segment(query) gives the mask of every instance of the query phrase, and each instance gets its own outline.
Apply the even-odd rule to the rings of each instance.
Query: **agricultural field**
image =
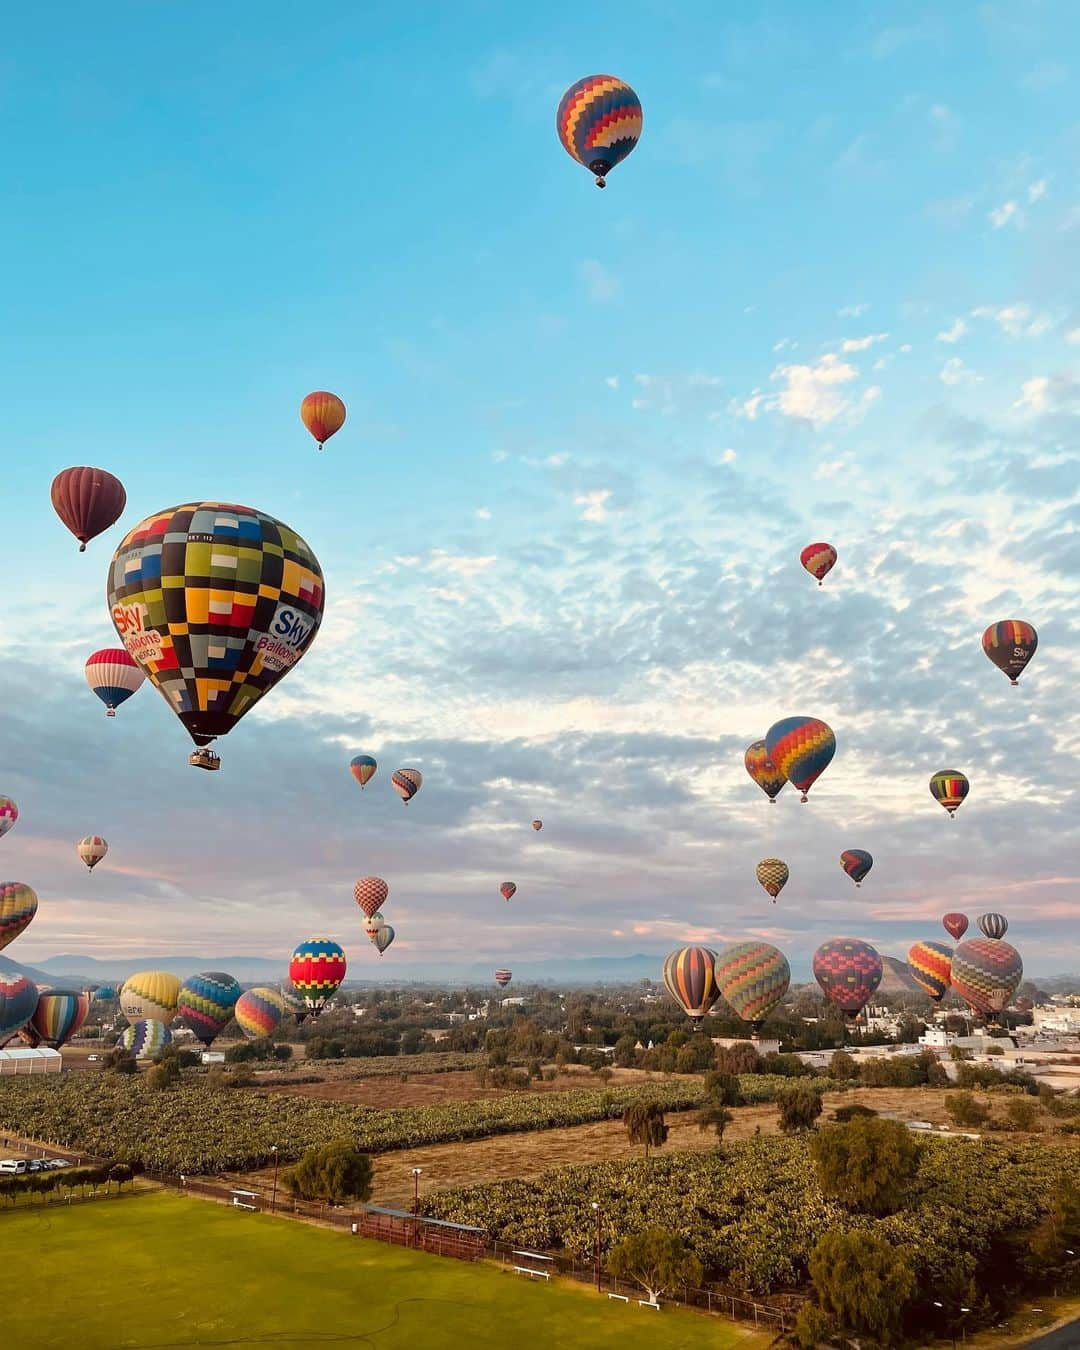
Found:
[[[485,1264],[475,1265],[422,1254],[283,1219],[246,1213],[204,1201],[154,1192],[47,1212],[17,1211],[0,1215],[0,1261],[13,1270],[31,1250],[37,1271],[64,1271],[63,1279],[49,1282],[47,1298],[38,1279],[8,1281],[4,1293],[4,1340],[20,1350],[54,1350],[71,1344],[74,1326],[80,1350],[118,1350],[151,1345],[181,1350],[202,1345],[272,1344],[278,1350],[307,1350],[319,1343],[379,1345],[387,1350],[468,1346],[472,1350],[504,1350],[509,1335],[520,1350],[575,1350],[581,1346],[629,1350],[689,1350],[706,1339],[712,1350],[764,1350],[770,1338],[701,1315],[668,1308],[660,1313],[608,1301],[579,1286],[563,1282],[539,1285]],[[99,1263],[86,1258],[94,1251],[108,1251],[107,1296]]]

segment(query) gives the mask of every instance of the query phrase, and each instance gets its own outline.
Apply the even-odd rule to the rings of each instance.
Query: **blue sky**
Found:
[[[375,969],[350,893],[356,875],[386,876],[401,968],[475,954],[494,963],[769,934],[802,966],[817,940],[851,931],[898,955],[948,908],[1003,908],[1032,970],[1075,965],[1080,829],[1076,824],[1078,241],[1076,75],[1080,19],[1071,4],[671,6],[575,6],[430,5],[408,24],[397,6],[234,4],[63,6],[10,20],[2,69],[5,282],[0,302],[10,588],[4,620],[3,790],[19,799],[24,818],[3,843],[9,872],[39,889],[40,915],[9,954],[278,950],[319,929],[343,939],[359,973]],[[149,688],[108,725],[81,678],[84,655],[113,638],[101,596],[117,527],[79,556],[48,507],[51,475],[71,463],[102,464],[127,484],[126,528],[165,504],[202,498],[250,502],[304,533],[328,574],[328,619],[304,663],[222,746],[226,770],[215,779],[188,770],[183,732]],[[601,194],[556,143],[553,111],[566,84],[600,69],[633,83],[646,110],[643,140]],[[841,748],[808,804],[767,805],[743,774],[741,748],[791,711],[827,717]],[[1030,618],[1044,643],[1018,691],[979,652],[982,627],[998,617]],[[321,386],[345,397],[350,421],[319,457],[296,419],[300,397]],[[972,776],[973,793],[952,828],[926,792],[926,778],[950,760]],[[821,594],[796,563],[802,544],[825,537],[842,557]],[[393,760],[420,764],[428,782],[406,818],[385,784]],[[775,909],[752,880],[758,857],[785,856],[793,879]],[[342,766],[360,748],[377,754],[384,771],[359,801]],[[92,879],[81,875],[70,844],[101,831],[114,850]],[[879,865],[859,893],[838,870],[837,853],[868,846]],[[510,908],[496,894],[507,876],[520,886]]]

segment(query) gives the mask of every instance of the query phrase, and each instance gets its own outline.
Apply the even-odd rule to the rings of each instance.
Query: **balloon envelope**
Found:
[[[817,579],[820,587],[824,578],[834,565],[837,559],[837,552],[833,546],[825,542],[816,542],[808,545],[801,551],[800,560],[804,569]]]
[[[505,900],[509,901],[516,892],[517,888],[516,884],[511,881],[506,881],[500,885],[500,893]]]
[[[393,788],[406,805],[421,788],[423,781],[422,773],[418,769],[406,768],[395,770],[390,781]]]
[[[84,551],[87,542],[115,523],[125,508],[126,493],[121,481],[102,469],[80,466],[66,469],[57,474],[51,485],[51,500],[57,514],[68,529],[80,541],[80,552]]]
[[[178,995],[177,1014],[207,1048],[232,1018],[234,1006],[242,992],[239,982],[227,973],[214,971],[192,975],[183,984]]]
[[[291,983],[304,1000],[308,1008],[316,1015],[336,991],[345,977],[347,965],[344,951],[337,943],[327,937],[313,937],[300,944],[293,952],[288,971]]]
[[[22,973],[0,973],[0,1045],[27,1025],[35,1013],[39,996],[38,987]]]
[[[662,971],[664,983],[668,991],[694,1023],[697,1030],[701,1021],[715,1002],[719,992],[715,976],[716,953],[703,946],[691,945],[672,952],[665,960]]]
[[[717,955],[715,961],[715,977],[719,992],[740,1018],[749,1022],[761,1022],[782,1001],[790,986],[790,970],[788,960],[779,949],[765,942],[739,942],[724,947]]]
[[[124,1029],[117,1042],[117,1048],[124,1050],[132,1058],[142,1061],[157,1059],[166,1046],[172,1043],[172,1033],[162,1022],[144,1018],[133,1023]]]
[[[808,790],[833,759],[836,748],[835,736],[830,727],[820,719],[798,716],[782,719],[770,728],[765,739],[769,759],[801,793],[801,800],[806,802]]]
[[[965,775],[955,770],[947,769],[936,772],[930,780],[929,788],[932,795],[952,817],[968,794],[971,785]]]
[[[955,940],[959,941],[968,929],[969,923],[967,916],[959,912],[949,912],[943,916],[942,923],[946,930]]]
[[[538,833],[543,827],[543,822],[539,819],[534,819],[531,823],[531,828]]]
[[[759,883],[771,897],[775,900],[789,879],[789,870],[786,863],[776,858],[766,858],[758,862],[756,869],[756,875]]]
[[[253,1039],[269,1036],[279,1027],[286,1010],[285,1004],[277,990],[266,987],[258,987],[242,992],[233,1008],[233,1013],[240,1028],[246,1038]]]
[[[988,658],[1016,685],[1019,677],[1035,653],[1038,643],[1037,633],[1033,626],[1022,620],[1005,620],[991,624],[985,631],[982,638],[983,649]]]
[[[1009,927],[1007,918],[1002,914],[991,912],[979,916],[977,922],[980,929],[986,938],[996,940],[1004,937]]]
[[[856,1017],[877,988],[882,978],[883,966],[880,956],[871,945],[858,939],[836,938],[826,942],[819,947],[813,956],[813,973],[824,993],[850,1018]]]
[[[298,1025],[302,1023],[308,1014],[308,1009],[303,999],[291,985],[281,985],[279,990],[287,1012],[292,1013]]]
[[[497,984],[502,988],[506,987],[512,979],[512,971],[508,969],[497,969],[494,974],[494,978]]]
[[[842,868],[858,887],[874,865],[871,853],[861,849],[850,849],[842,852],[840,858]]]
[[[15,825],[19,815],[18,808],[14,800],[6,796],[0,796],[0,839]]]
[[[368,918],[378,911],[388,898],[389,890],[387,883],[381,878],[374,876],[360,878],[354,885],[354,899]]]
[[[341,428],[346,419],[346,407],[342,400],[336,395],[327,391],[315,391],[305,396],[300,407],[300,416],[303,423],[320,447]]]
[[[4,948],[23,932],[33,919],[38,909],[38,897],[32,888],[21,882],[2,882],[0,886],[0,951]]]
[[[324,609],[324,585],[321,567],[305,540],[281,522],[253,508],[215,503],[190,503],[162,511],[145,519],[126,536],[112,557],[107,594],[114,626],[130,655],[139,663],[199,747],[226,733],[300,660],[316,636]]]
[[[108,717],[141,687],[145,680],[145,673],[124,648],[107,648],[95,652],[87,659],[84,669],[85,677],[90,688],[105,705]]]
[[[395,935],[395,930],[390,925],[382,924],[377,930],[373,938],[373,942],[381,956],[393,942]]]
[[[30,1025],[39,1038],[53,1049],[58,1049],[70,1039],[85,1021],[90,1007],[90,995],[79,991],[57,989],[40,991]]]
[[[139,1020],[156,1020],[168,1025],[176,1013],[181,982],[179,978],[167,971],[144,971],[133,974],[123,984],[120,994],[121,1010],[130,1023]]]
[[[76,847],[79,858],[86,864],[88,870],[92,870],[106,855],[108,851],[108,842],[99,836],[88,836],[80,840]]]
[[[1023,977],[1023,964],[1019,953],[1007,941],[976,937],[960,943],[953,955],[951,980],[954,992],[977,1013],[987,1016],[1001,1012],[1007,1005]]]
[[[369,755],[356,755],[350,762],[350,771],[355,780],[363,789],[377,771],[377,762],[375,758]]]
[[[765,741],[757,740],[748,747],[744,755],[744,765],[749,775],[773,802],[788,780],[773,764],[769,757]]]
[[[917,941],[909,949],[907,959],[908,969],[915,982],[928,994],[935,1004],[940,1003],[950,987],[953,950],[948,945],[937,941]]]
[[[641,103],[633,89],[623,81],[611,75],[591,75],[575,82],[564,94],[557,109],[556,127],[559,140],[569,155],[595,175],[599,186],[605,186],[605,175],[634,149],[641,135],[643,117]]]

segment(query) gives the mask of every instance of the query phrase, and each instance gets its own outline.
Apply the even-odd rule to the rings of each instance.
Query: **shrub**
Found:
[[[756,1048],[750,1042],[738,1042],[731,1047],[720,1047],[717,1051],[715,1061],[716,1069],[720,1072],[737,1075],[762,1072],[762,1059]]]
[[[877,1117],[878,1112],[861,1104],[854,1103],[837,1108],[833,1113],[832,1121],[836,1123],[845,1123],[858,1118],[864,1118]]]
[[[1014,1129],[1030,1132],[1039,1129],[1039,1107],[1037,1103],[1027,1096],[1011,1098],[1006,1104],[1005,1111],[1009,1122]]]
[[[855,1080],[859,1078],[859,1069],[855,1058],[848,1052],[842,1049],[838,1049],[832,1055],[827,1070],[829,1077],[836,1080]]]
[[[976,1126],[985,1124],[989,1117],[989,1110],[985,1105],[977,1101],[971,1093],[957,1091],[946,1096],[944,1104],[946,1112],[957,1125]]]
[[[850,1209],[881,1217],[899,1208],[909,1184],[918,1169],[919,1149],[909,1130],[901,1122],[876,1118],[858,1117],[843,1124],[829,1125],[811,1141],[811,1154],[817,1166],[819,1183],[823,1194]]]
[[[283,1182],[291,1194],[307,1200],[321,1200],[336,1204],[349,1200],[365,1201],[370,1197],[373,1179],[373,1167],[370,1157],[358,1149],[352,1140],[343,1137],[325,1145],[308,1150],[297,1164],[283,1172]]]
[[[821,1095],[806,1083],[798,1083],[782,1093],[779,1099],[780,1115],[780,1128],[783,1133],[790,1134],[812,1129],[822,1110]]]
[[[795,1341],[801,1350],[817,1350],[818,1346],[828,1338],[835,1328],[834,1322],[823,1310],[813,1303],[805,1303],[799,1310],[795,1325]]]

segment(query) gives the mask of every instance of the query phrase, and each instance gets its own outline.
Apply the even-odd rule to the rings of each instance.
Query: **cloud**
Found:
[[[1022,87],[1031,91],[1040,93],[1047,92],[1066,83],[1069,77],[1068,68],[1059,62],[1047,61],[1025,73],[1020,82]]]
[[[737,455],[734,449],[727,447],[723,451],[720,457],[722,464],[729,464],[735,462]]]
[[[1021,397],[1012,406],[1016,408],[1028,408],[1033,412],[1042,412],[1046,406],[1046,396],[1049,389],[1050,382],[1048,377],[1036,377],[1023,382]]]
[[[999,206],[991,209],[987,216],[995,230],[1000,230],[1013,221],[1017,224],[1022,223],[1022,216],[1015,200],[1008,200]]]
[[[579,272],[586,289],[586,295],[590,302],[597,304],[608,304],[619,298],[622,292],[621,283],[600,261],[589,259],[582,262],[579,267]]]
[[[605,379],[606,386],[616,391],[619,387],[619,376],[610,376]]]
[[[975,203],[971,196],[960,195],[951,197],[937,199],[928,203],[925,208],[926,215],[942,226],[955,227],[966,220],[974,207]]]
[[[841,351],[845,353],[858,352],[865,350],[877,343],[887,340],[890,334],[886,332],[855,339],[844,339],[841,343]]]
[[[869,303],[864,302],[856,304],[845,306],[837,310],[838,317],[853,318],[861,317],[870,307]]]
[[[494,555],[482,556],[455,556],[439,548],[431,550],[426,568],[428,572],[447,572],[470,580],[494,566],[497,560]]]
[[[948,386],[954,386],[981,382],[982,377],[965,366],[964,362],[958,357],[952,357],[947,360],[939,373],[939,380]]]
[[[1036,203],[1044,197],[1046,193],[1048,185],[1048,181],[1045,177],[1032,183],[1028,186],[1027,193],[1029,205]]]
[[[1070,345],[1080,345],[1080,326],[1068,331],[1065,335],[1065,342]]]
[[[823,425],[833,421],[851,405],[841,392],[842,388],[857,379],[858,371],[854,366],[841,360],[833,353],[827,353],[812,365],[785,365],[773,372],[772,379],[781,381],[784,385],[776,399],[776,407],[785,416],[807,420],[816,425]]]
[[[945,104],[935,103],[928,110],[927,117],[935,133],[934,142],[936,150],[946,152],[955,148],[959,133],[959,121],[951,109]]]
[[[1053,321],[1050,316],[1044,313],[1034,313],[1029,305],[1022,303],[1003,306],[981,306],[974,308],[971,312],[972,317],[994,320],[1005,334],[1015,337],[1024,336],[1035,337],[1043,335],[1053,327]]]
[[[492,517],[492,513],[490,509],[485,507],[480,507],[475,510],[475,517],[480,520],[489,521]]]
[[[1011,405],[1017,409],[1026,409],[1035,414],[1039,414],[1056,409],[1066,409],[1076,406],[1080,399],[1080,381],[1070,373],[1060,373],[1053,376],[1034,377],[1022,382],[1021,397]]]
[[[968,331],[966,322],[961,318],[956,318],[950,327],[936,334],[936,340],[943,343],[952,344],[957,342]]]
[[[599,489],[576,495],[574,499],[574,505],[581,508],[580,519],[595,523],[602,523],[608,519],[607,503],[613,494],[610,489]]]

